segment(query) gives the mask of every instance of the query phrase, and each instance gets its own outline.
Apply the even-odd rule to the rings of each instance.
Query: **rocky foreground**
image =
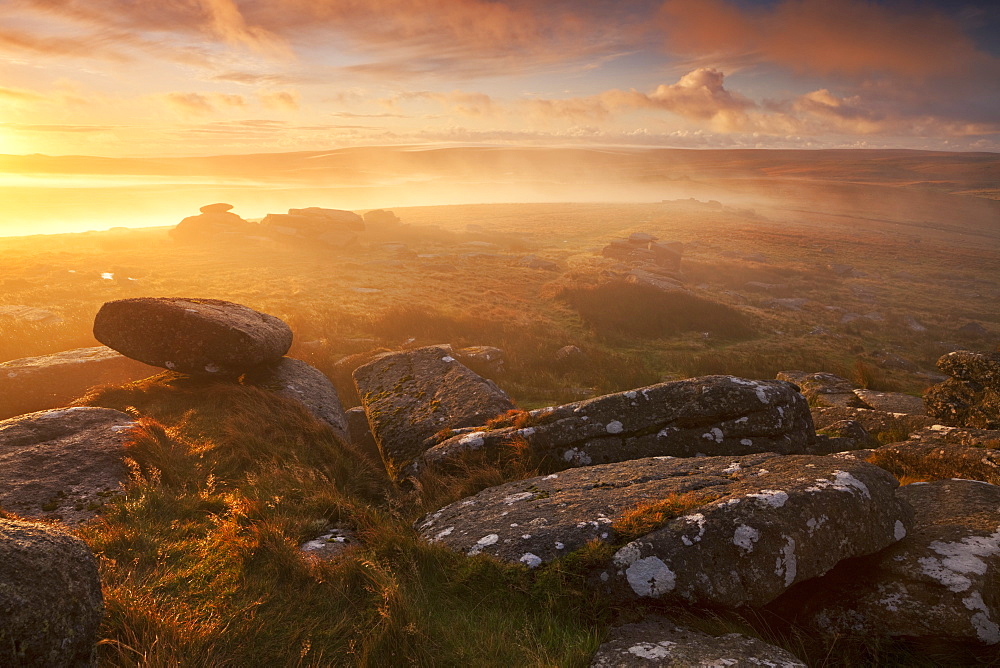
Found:
[[[95,333],[107,352],[53,355],[49,370],[42,358],[5,363],[9,369],[25,369],[23,388],[30,395],[33,373],[50,385],[71,358],[73,378],[94,374],[119,356],[179,373],[258,387],[295,400],[340,438],[376,446],[391,477],[418,490],[437,475],[454,474],[472,456],[490,462],[516,452],[545,469],[545,474],[488,488],[429,513],[414,525],[422,539],[472,557],[484,555],[533,570],[583,548],[591,552],[587,586],[621,604],[649,598],[704,609],[774,609],[820,635],[925,638],[983,647],[1000,645],[1000,487],[1000,412],[1000,356],[965,351],[944,356],[938,367],[951,376],[916,405],[913,397],[861,391],[835,375],[788,371],[773,381],[711,376],[649,386],[561,406],[521,412],[496,384],[467,368],[449,345],[399,351],[361,359],[352,373],[362,406],[346,412],[331,381],[306,363],[285,356],[293,334],[284,322],[241,305],[206,299],[142,298],[107,303],[96,316]],[[53,405],[0,422],[0,506],[24,519],[0,519],[0,663],[7,665],[87,665],[103,609],[92,553],[70,533],[128,485],[127,445],[138,416],[104,409]],[[734,633],[716,637],[654,617],[613,630],[592,665],[806,665],[786,651]],[[889,470],[930,461],[970,478],[900,485]],[[202,212],[215,225],[229,220],[227,208]],[[902,432],[907,438],[883,446],[879,435]],[[267,223],[278,226],[302,222],[281,218]],[[310,211],[288,217],[316,218]]]

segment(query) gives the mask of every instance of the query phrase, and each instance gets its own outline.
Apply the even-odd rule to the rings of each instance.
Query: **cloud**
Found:
[[[466,92],[459,90],[448,92],[417,91],[400,93],[391,97],[381,100],[382,105],[395,110],[401,103],[412,100],[427,100],[436,102],[456,113],[466,116],[481,117],[493,115],[497,110],[494,100],[487,94],[476,92]]]
[[[663,47],[674,53],[721,59],[751,55],[759,62],[776,64],[800,73],[861,76],[884,73],[915,78],[959,74],[971,65],[992,59],[977,49],[955,20],[922,4],[885,4],[856,0],[785,0],[760,7],[750,7],[725,0],[667,0],[661,7],[659,24],[665,37]]]
[[[297,91],[291,90],[289,91],[257,91],[258,98],[265,107],[277,110],[295,111],[299,109],[299,95]]]
[[[163,96],[169,106],[184,116],[200,116],[212,114],[225,107],[235,107],[240,108],[246,106],[246,100],[240,95],[218,93],[170,92]]]
[[[15,103],[29,103],[43,101],[47,98],[43,95],[30,90],[0,87],[0,99]]]

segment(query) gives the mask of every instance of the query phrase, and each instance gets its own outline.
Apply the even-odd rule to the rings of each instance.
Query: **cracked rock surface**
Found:
[[[530,412],[524,416],[525,426],[484,430],[467,430],[430,448],[408,471],[412,474],[429,465],[442,465],[471,450],[497,450],[516,439],[526,442],[536,456],[546,457],[557,466],[568,467],[614,462],[653,456],[738,455],[761,452],[808,453],[817,440],[806,400],[792,383],[776,380],[755,381],[728,376],[706,376],[687,380],[665,383]]]
[[[761,455],[680,459],[657,457],[572,469],[555,474],[504,484],[451,504],[415,523],[423,538],[469,555],[488,554],[504,561],[536,567],[596,540],[621,544],[615,523],[628,512],[689,491],[705,498],[703,504],[619,548],[599,577],[618,598],[650,597],[729,606],[764,605],[798,582],[824,574],[844,558],[877,552],[905,536],[911,521],[910,508],[895,497],[896,479],[886,471],[867,463],[830,457]]]
[[[789,592],[791,610],[826,635],[837,634],[946,638],[992,645],[1000,644],[1000,487],[972,480],[942,480],[926,483],[913,483],[897,490],[896,495],[914,507],[916,520],[912,529],[904,539],[876,555],[848,561],[809,587],[809,592]]]
[[[590,664],[591,668],[631,668],[677,666],[693,667],[754,666],[765,668],[805,668],[806,664],[787,651],[754,638],[750,638],[736,633],[714,636],[692,629],[678,626],[663,617],[653,616],[636,623],[613,628],[606,641],[599,647]]]

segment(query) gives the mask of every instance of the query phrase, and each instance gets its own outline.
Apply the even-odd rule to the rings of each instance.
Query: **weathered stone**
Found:
[[[989,388],[1000,389],[1000,352],[985,353],[962,350],[948,353],[937,360],[936,367],[953,378],[965,381],[972,381]]]
[[[925,415],[924,401],[921,397],[895,392],[881,392],[865,389],[855,389],[854,394],[868,407],[872,409],[892,413],[900,413],[914,415]]]
[[[904,440],[910,434],[938,423],[939,421],[925,415],[913,415],[898,413],[889,413],[867,408],[843,407],[814,407],[810,409],[817,430],[825,430],[834,423],[845,420],[855,421],[861,424],[873,438],[880,439],[883,443],[887,437],[892,441]]]
[[[927,483],[913,483],[897,490],[896,495],[915,509],[915,523],[906,537],[878,554],[845,561],[827,575],[788,594],[789,602],[784,609],[826,635],[927,637],[995,645],[1000,643],[1000,487],[980,482],[964,480],[943,480]]]
[[[877,443],[871,436],[861,423],[854,420],[842,420],[826,426],[823,430],[826,435],[834,437],[837,441],[837,445],[845,445],[848,447],[839,447],[837,451],[851,450],[865,448]],[[845,440],[850,443],[844,443]]]
[[[224,213],[230,211],[233,207],[233,205],[226,203],[213,203],[200,207],[200,212],[205,213]]]
[[[239,216],[227,210],[219,210],[205,211],[206,208],[214,206],[229,206],[224,205],[209,205],[202,207],[203,213],[185,218],[175,227],[169,231],[169,236],[178,242],[187,243],[230,241],[234,239],[260,233],[258,224],[248,222]]]
[[[572,345],[568,345],[561,348],[555,352],[554,357],[555,361],[560,362],[567,362],[580,361],[586,357],[586,355],[578,346]]]
[[[927,414],[948,425],[970,427],[984,429],[1000,429],[1000,390],[983,385],[976,381],[951,378],[928,389],[923,398]]]
[[[287,215],[320,220],[328,226],[338,227],[355,231],[364,231],[364,219],[359,215],[351,211],[316,207],[309,207],[300,209],[289,209]],[[269,214],[272,215],[281,215],[279,214]]]
[[[75,407],[39,412],[0,421],[0,507],[25,517],[55,519],[74,525],[92,518],[102,503],[120,491],[121,484],[127,477],[127,470],[123,462],[125,444],[128,439],[128,430],[136,424],[133,418],[121,412],[105,408]]]
[[[0,665],[46,668],[51,667],[87,668],[93,664],[93,652],[103,611],[103,601],[96,561],[89,547],[81,540],[54,526],[0,518]]]
[[[496,384],[478,375],[456,360],[450,346],[443,345],[385,354],[354,370],[353,377],[373,434],[388,467],[403,467],[427,448],[424,441],[443,429],[476,425],[514,408],[510,399]]]
[[[854,385],[849,380],[833,374],[823,372],[811,373],[794,371],[782,371],[777,374],[778,379],[793,383],[798,386],[805,397],[812,403],[818,406],[837,406],[846,407],[863,405],[854,393]]]
[[[428,450],[407,473],[417,473],[425,466],[446,464],[471,450],[498,451],[514,440],[523,441],[535,456],[548,459],[553,466],[567,467],[612,462],[651,456],[735,455],[757,452],[799,453],[810,452],[815,439],[811,416],[805,400],[790,383],[782,381],[753,381],[727,376],[709,376],[662,384],[528,412],[515,426],[479,430],[452,436]]]
[[[938,425],[910,435],[908,440],[882,446],[875,451],[875,462],[881,466],[908,471],[937,473],[943,470],[954,476],[1000,484],[1000,430],[984,430],[950,427]]]
[[[648,271],[640,268],[636,268],[631,270],[626,278],[627,283],[647,286],[663,292],[688,292],[681,282],[675,279]]]
[[[359,544],[356,533],[349,529],[341,527],[329,527],[320,535],[300,545],[299,548],[302,553],[323,561],[333,560]]]
[[[184,373],[204,375],[238,375],[258,365],[279,360],[288,350],[292,341],[292,332],[284,322],[277,318],[235,303],[211,299],[157,298],[133,298],[104,303],[94,320],[94,336],[101,342],[129,357],[145,363]]]
[[[486,374],[502,374],[505,366],[505,355],[502,349],[490,346],[472,346],[454,350],[454,356],[464,364]]]
[[[680,242],[651,242],[648,246],[649,250],[653,252],[654,256],[654,260],[657,265],[675,270],[679,269],[682,257],[684,245]]]
[[[391,211],[378,209],[364,213],[363,220],[366,225],[386,226],[397,225],[400,221],[399,217]]]
[[[532,254],[524,256],[518,260],[518,265],[529,268],[547,271],[558,271],[560,268],[559,264],[553,261],[540,258]]]
[[[283,357],[277,362],[259,366],[241,377],[241,383],[260,387],[283,397],[298,401],[317,419],[326,424],[341,438],[348,439],[348,429],[347,420],[335,387],[322,372],[303,361],[288,357]]]
[[[64,406],[86,393],[93,386],[107,384],[124,384],[158,373],[159,369],[126,357],[106,346],[96,346],[66,351],[49,355],[25,358],[0,363],[0,419],[31,412]]]
[[[579,548],[591,540],[619,543],[618,522],[624,515],[685,492],[694,492],[704,503],[621,547],[599,577],[617,597],[652,597],[704,605],[765,605],[794,584],[828,572],[841,559],[877,552],[904,536],[911,522],[909,508],[897,500],[893,492],[898,483],[890,473],[866,463],[830,457],[761,455],[677,459],[660,457],[585,467],[501,485],[447,506],[417,521],[422,537],[468,555],[488,554],[507,562],[538,566]]]
[[[712,636],[693,629],[677,626],[668,619],[653,615],[640,622],[612,629],[604,643],[599,647],[590,664],[591,668],[716,667],[766,666],[772,668],[806,668],[805,664],[787,651],[759,640],[734,633],[718,636]]]

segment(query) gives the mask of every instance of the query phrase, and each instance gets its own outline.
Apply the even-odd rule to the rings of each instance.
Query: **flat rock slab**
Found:
[[[612,629],[606,641],[599,647],[590,664],[591,668],[724,667],[806,668],[806,664],[787,651],[759,640],[734,633],[718,636],[712,636],[696,630],[675,625],[666,618],[654,616],[637,623],[625,625]]]
[[[96,346],[66,351],[49,355],[25,358],[0,363],[0,419],[42,410],[65,406],[84,394],[93,386],[107,384],[122,384],[141,379],[160,372],[161,370],[129,358],[105,346]]]
[[[953,475],[1000,485],[1000,430],[984,430],[950,427],[938,425],[913,434],[905,441],[886,445],[874,450],[873,455],[878,464],[918,472],[925,471],[933,473],[945,469]]]
[[[793,383],[798,386],[805,397],[812,403],[819,406],[833,406],[846,407],[863,405],[854,393],[855,386],[851,381],[831,373],[821,372],[812,373],[794,370],[778,372],[776,378]]]
[[[899,413],[913,415],[926,415],[923,398],[902,393],[888,392],[880,392],[864,389],[855,389],[854,393],[864,405],[872,409],[892,413]]]
[[[96,560],[89,547],[80,539],[55,526],[0,518],[0,666],[65,666],[80,667],[94,665],[92,658],[98,630],[103,614],[103,601]]]
[[[61,323],[65,320],[56,313],[40,308],[23,305],[4,305],[0,307],[0,317],[8,317],[22,322],[42,324],[56,324]]]
[[[471,450],[498,450],[514,440],[525,442],[536,456],[548,458],[555,465],[563,468],[655,456],[736,455],[759,452],[808,453],[816,441],[809,406],[793,384],[782,381],[752,381],[729,376],[707,376],[699,378],[660,384],[559,406],[532,411],[521,417],[525,426],[476,430],[449,438],[427,451],[407,472],[414,475],[427,465],[442,465]]]
[[[256,386],[274,393],[280,396],[298,401],[318,420],[328,425],[340,438],[348,439],[348,428],[347,419],[336,389],[330,381],[322,372],[303,361],[288,357],[282,357],[278,362],[259,366],[241,378],[242,383]]]
[[[32,413],[0,422],[0,508],[28,518],[58,519],[73,526],[94,517],[96,511],[108,498],[117,494],[128,473],[123,461],[125,443],[128,439],[128,430],[136,424],[133,418],[121,412],[105,408],[76,407]]]
[[[799,619],[806,619],[823,634],[946,638],[992,645],[1000,644],[1000,487],[980,482],[964,480],[943,480],[927,483],[914,483],[898,489],[897,496],[914,507],[916,520],[910,533],[902,540],[877,554],[843,563],[826,576],[809,585],[809,595],[792,611]]]
[[[924,415],[914,415],[899,413],[891,413],[864,408],[848,407],[811,407],[811,413],[817,430],[823,430],[836,423],[846,420],[856,421],[864,427],[872,437],[877,438],[883,434],[895,441],[905,439],[908,435],[939,423],[937,419]]]
[[[478,425],[515,407],[513,402],[496,384],[476,374],[455,359],[450,346],[431,346],[413,350],[382,355],[353,371],[353,377],[373,435],[390,470],[397,469],[407,464],[427,447],[424,441],[443,429]]]
[[[762,455],[679,459],[658,457],[580,468],[498,486],[447,506],[417,522],[420,536],[469,555],[488,554],[507,562],[538,566],[594,541],[620,542],[615,523],[627,513],[681,493],[694,492],[707,502],[619,548],[601,576],[613,594],[625,598],[650,597],[724,606],[764,605],[798,582],[823,574],[844,558],[877,552],[905,535],[911,520],[908,507],[898,501],[893,493],[898,484],[890,473],[870,464],[831,457]]]
[[[291,346],[292,332],[284,322],[277,318],[235,303],[211,299],[164,298],[133,298],[104,303],[95,318],[94,335],[101,342],[129,357],[151,365],[196,375],[239,375],[259,365],[280,360]]]

